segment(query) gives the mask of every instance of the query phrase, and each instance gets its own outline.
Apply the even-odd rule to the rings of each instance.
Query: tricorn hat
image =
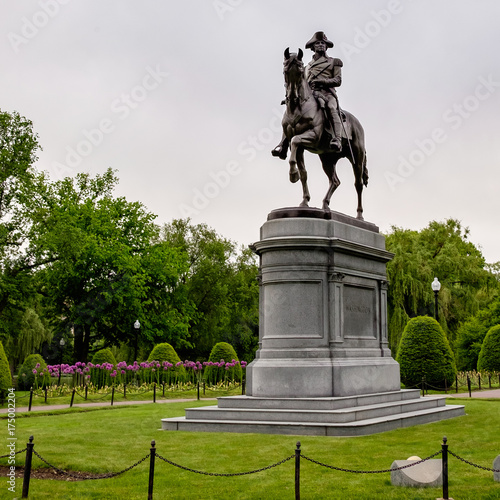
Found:
[[[334,45],[327,37],[324,32],[320,31],[317,31],[310,40],[306,43],[305,48],[308,49],[308,48],[313,49],[316,42],[321,41],[325,42],[325,43],[328,48],[332,48]]]

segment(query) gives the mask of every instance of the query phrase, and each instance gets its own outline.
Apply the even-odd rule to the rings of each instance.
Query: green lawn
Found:
[[[214,401],[203,401],[122,407],[112,407],[84,413],[72,409],[59,414],[41,415],[37,412],[16,415],[16,430],[19,449],[24,447],[29,435],[34,435],[35,449],[43,458],[60,468],[97,473],[119,471],[131,465],[149,453],[151,440],[155,440],[158,454],[174,462],[193,469],[219,473],[243,472],[268,466],[294,454],[296,442],[300,440],[303,454],[318,461],[339,467],[360,470],[374,470],[390,468],[392,461],[415,455],[425,458],[440,449],[443,436],[447,435],[450,450],[470,461],[489,468],[500,451],[500,400],[453,400],[447,404],[465,404],[467,415],[459,418],[365,437],[345,438],[219,433],[194,433],[161,431],[160,418],[183,415],[185,407],[208,405]],[[202,475],[182,470],[156,459],[154,499],[294,499],[294,460],[257,474],[229,478]],[[391,486],[389,473],[377,474],[357,474],[335,471],[301,460],[301,499],[433,499],[441,497],[441,489],[404,489]],[[148,489],[148,459],[136,468],[116,478],[77,482],[32,479],[30,485],[30,499],[146,499]],[[493,473],[470,466],[450,456],[450,496],[456,499],[492,500],[500,498],[500,483],[493,481]],[[38,457],[34,457],[33,466],[38,469],[44,465]],[[18,479],[16,495],[19,499],[23,481]],[[1,419],[0,424],[7,430],[7,420]],[[0,464],[7,464],[6,459],[0,459]],[[25,463],[23,454],[19,464]]]

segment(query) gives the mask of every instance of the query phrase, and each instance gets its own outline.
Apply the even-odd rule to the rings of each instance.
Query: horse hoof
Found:
[[[296,183],[300,179],[299,172],[296,170],[292,172],[290,172],[289,176],[291,184],[292,183]]]
[[[305,200],[304,200],[300,203],[299,207],[309,207],[308,202]]]

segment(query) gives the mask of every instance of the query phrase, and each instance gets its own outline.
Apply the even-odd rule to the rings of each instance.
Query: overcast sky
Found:
[[[262,0],[4,0],[0,2],[1,53],[0,109],[18,112],[32,120],[43,148],[37,165],[55,180],[79,172],[101,173],[109,167],[117,169],[120,180],[117,194],[145,204],[161,223],[189,215],[195,223],[205,222],[223,236],[246,245],[259,239],[259,229],[272,209],[299,205],[302,187],[288,181],[288,163],[269,155],[281,138],[280,121],[284,91],[282,69],[284,48],[303,49],[307,63],[313,54],[303,46],[320,29],[336,44],[328,53],[343,60],[343,82],[338,91],[341,106],[357,116],[365,129],[370,181],[364,193],[364,217],[386,233],[392,226],[420,230],[432,220],[458,219],[471,230],[470,240],[481,248],[488,263],[500,261],[499,215],[500,155],[500,2],[496,0],[320,0],[296,1]],[[342,184],[332,198],[331,209],[353,216],[357,215],[353,171],[347,159],[337,165]],[[306,154],[312,206],[320,207],[328,182],[315,155]]]

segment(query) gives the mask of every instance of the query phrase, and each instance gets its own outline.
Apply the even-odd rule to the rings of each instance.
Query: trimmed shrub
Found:
[[[457,370],[453,354],[447,338],[439,324],[435,319],[425,316],[420,316],[410,320],[405,327],[397,354],[396,361],[400,364],[401,382],[408,387],[412,387],[420,385],[424,376],[430,386],[440,389],[445,388],[445,381],[448,388],[454,383]]]
[[[478,371],[496,372],[500,372],[500,325],[496,325],[489,329],[483,342],[479,356],[478,363]]]
[[[95,353],[92,359],[92,363],[95,365],[96,364],[102,365],[102,363],[109,363],[113,365],[114,365],[118,364],[114,356],[109,348],[105,348],[100,350]]]
[[[457,369],[460,371],[471,371],[476,370],[479,356],[484,339],[488,331],[488,327],[480,322],[477,318],[472,318],[460,327],[457,332],[456,350],[457,354]]]
[[[33,388],[44,387],[50,384],[50,376],[48,373],[47,366],[42,356],[38,354],[32,354],[27,356],[19,371],[18,384],[22,389],[29,390],[32,386]]]
[[[91,368],[90,373],[90,379],[91,383],[98,387],[102,387],[106,385],[110,386],[114,381],[110,375],[113,370],[105,370],[101,368]],[[105,364],[116,366],[117,362],[114,356],[109,348],[105,348],[100,350],[95,353],[92,359],[92,364],[101,366]]]
[[[160,343],[154,347],[148,357],[148,362],[157,361],[161,366],[156,368],[161,372],[157,378],[160,384],[163,382],[168,383],[174,383],[178,381],[184,381],[186,378],[186,371],[183,365],[175,366],[182,361],[181,360],[173,347],[168,343]],[[169,363],[174,366],[165,369],[165,363]]]
[[[205,379],[208,383],[215,384],[222,381],[236,381],[240,382],[242,379],[242,369],[235,351],[233,347],[228,343],[224,342],[220,342],[215,345],[212,350],[209,359],[209,363],[205,368]]]
[[[10,388],[12,388],[12,378],[8,361],[2,344],[0,340],[0,398],[3,400],[7,393]]]

